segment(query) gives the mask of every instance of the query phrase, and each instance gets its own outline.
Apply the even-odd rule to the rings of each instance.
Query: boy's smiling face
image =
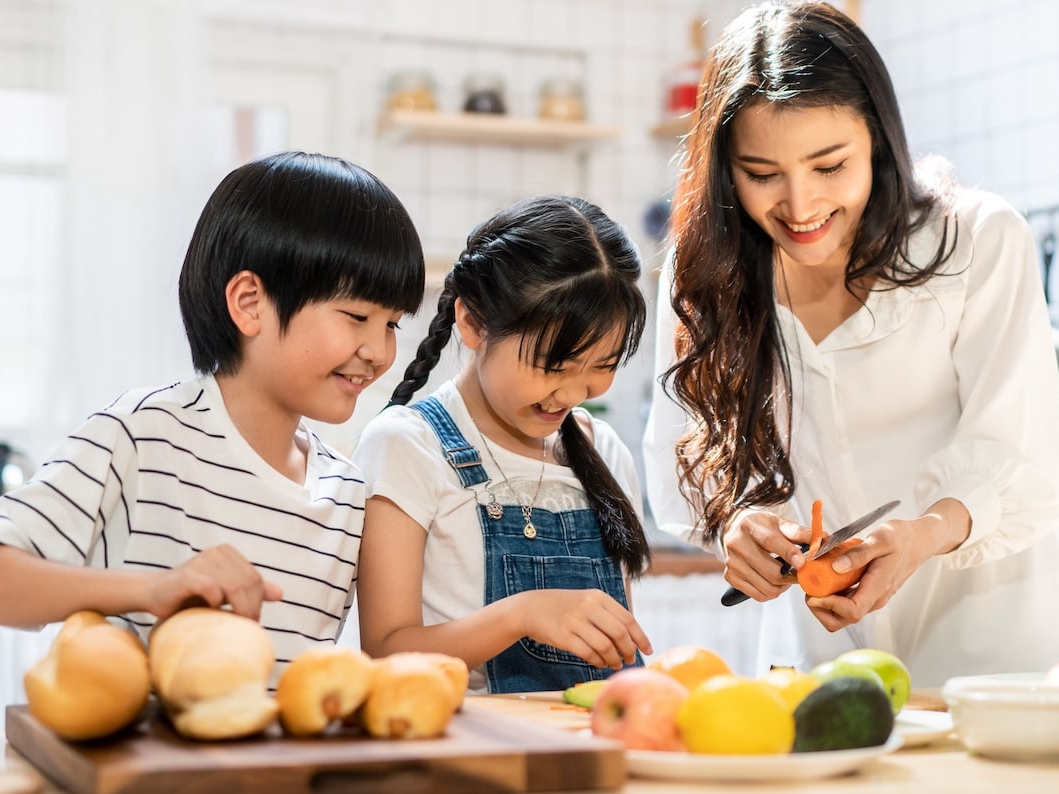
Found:
[[[342,299],[309,304],[294,314],[284,334],[270,337],[273,353],[271,368],[276,399],[300,415],[323,422],[340,423],[349,419],[363,390],[392,366],[396,356],[396,330],[404,312],[365,301]]]
[[[308,304],[293,315],[285,330],[281,330],[275,308],[267,298],[257,298],[255,307],[256,321],[255,333],[245,334],[243,362],[236,377],[251,384],[261,418],[296,423],[303,417],[336,425],[349,419],[363,390],[392,366],[396,355],[396,328],[404,312],[362,300],[334,299]]]

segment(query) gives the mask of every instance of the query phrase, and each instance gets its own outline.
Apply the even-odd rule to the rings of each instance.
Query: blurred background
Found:
[[[397,364],[342,427],[317,427],[330,442],[349,452],[363,423],[383,405],[433,313],[432,294],[471,227],[517,197],[558,191],[586,196],[627,226],[645,256],[644,288],[653,301],[680,141],[702,54],[744,3],[723,0],[402,0],[0,0],[0,468],[9,487],[32,470],[64,434],[129,387],[174,382],[192,374],[175,298],[177,276],[193,225],[208,194],[228,170],[257,156],[288,147],[343,156],[375,172],[403,199],[420,231],[432,275],[421,316],[402,323]],[[1042,286],[1057,292],[1051,265],[1059,206],[1059,37],[1059,5],[1047,0],[861,0],[834,3],[860,21],[891,69],[915,156],[937,153],[953,160],[959,180],[998,192],[1027,214],[1041,246]],[[634,593],[635,607],[657,648],[695,641],[721,651],[738,670],[750,664],[757,615],[753,603],[729,612],[716,605],[722,586],[716,567],[657,535],[659,550],[686,553],[674,562],[665,556]],[[637,457],[651,383],[651,339],[595,408],[614,425]],[[37,656],[45,634],[0,633],[0,702],[18,698],[21,665]],[[455,351],[435,377],[446,378],[459,359]]]

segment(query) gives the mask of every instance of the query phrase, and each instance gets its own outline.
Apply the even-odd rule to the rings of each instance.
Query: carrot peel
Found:
[[[823,540],[822,505],[822,500],[818,499],[812,503],[811,533],[808,554],[809,559],[815,557]]]
[[[822,500],[815,500],[812,506],[812,518],[810,544],[806,557],[807,561],[796,575],[798,583],[806,594],[813,597],[820,597],[844,591],[848,589],[858,582],[867,566],[862,566],[840,574],[832,569],[833,561],[854,546],[862,542],[859,538],[852,538],[843,542],[822,556],[814,558],[825,538],[822,527]]]

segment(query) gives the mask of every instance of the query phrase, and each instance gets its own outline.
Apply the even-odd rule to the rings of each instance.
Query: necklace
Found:
[[[534,504],[539,494],[542,484],[547,454],[547,440],[542,438],[542,459],[540,472],[534,493],[528,505],[523,504],[516,489],[512,486],[510,480],[504,472],[492,451],[484,435],[475,423],[484,448],[511,491],[520,507],[525,523],[523,530],[523,535],[530,540],[536,537],[537,531],[531,520]],[[489,493],[490,502],[484,506],[487,514],[492,520],[499,520],[503,514],[503,506],[497,502],[491,488],[489,488],[491,481],[486,483],[486,489]]]

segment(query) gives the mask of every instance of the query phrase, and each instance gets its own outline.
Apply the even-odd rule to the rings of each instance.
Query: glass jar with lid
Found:
[[[387,106],[393,110],[433,111],[437,109],[434,80],[427,71],[419,69],[407,69],[393,73],[390,77],[388,83]]]
[[[481,113],[502,114],[506,113],[506,105],[504,95],[505,89],[503,79],[496,75],[481,73],[469,75],[464,83],[465,99],[463,107],[464,112],[471,113]]]
[[[546,120],[567,121],[583,121],[585,117],[583,87],[580,81],[570,78],[553,78],[542,83],[540,91],[539,117]]]

